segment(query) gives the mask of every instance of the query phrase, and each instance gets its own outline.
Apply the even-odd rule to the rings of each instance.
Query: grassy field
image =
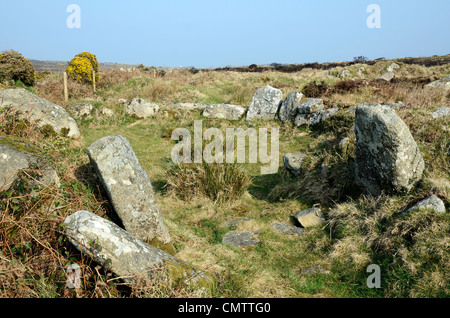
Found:
[[[449,118],[433,119],[430,113],[440,106],[450,106],[450,93],[435,89],[425,89],[423,84],[450,74],[450,64],[429,67],[401,63],[394,82],[388,83],[376,80],[393,61],[380,61],[372,65],[355,64],[347,67],[355,81],[337,78],[344,68],[339,67],[328,70],[308,69],[290,73],[272,71],[253,73],[226,71],[205,71],[173,70],[165,74],[139,71],[127,72],[112,69],[101,71],[97,94],[88,86],[70,82],[70,100],[65,104],[62,93],[62,76],[54,73],[39,76],[37,85],[29,89],[40,96],[65,107],[83,102],[90,102],[95,107],[94,116],[77,121],[84,137],[75,143],[56,137],[46,137],[34,127],[27,126],[16,129],[18,124],[3,114],[2,140],[25,140],[41,149],[58,170],[62,186],[43,189],[36,198],[26,184],[16,184],[12,192],[1,194],[0,261],[0,296],[10,297],[267,297],[449,297],[449,217],[428,210],[399,217],[402,210],[432,193],[442,197],[448,210],[450,197]],[[108,272],[74,249],[62,235],[60,225],[67,215],[82,209],[113,219],[112,209],[86,155],[86,146],[107,135],[122,135],[129,140],[142,166],[149,176],[155,191],[156,199],[175,246],[176,256],[198,267],[215,279],[214,287],[199,294],[195,289],[172,288],[155,284],[148,286],[124,286]],[[309,92],[305,98],[322,97],[327,108],[336,107],[347,109],[363,102],[404,102],[397,114],[407,123],[424,156],[426,169],[422,182],[411,192],[376,198],[362,196],[352,182],[353,148],[355,137],[351,129],[355,120],[351,114],[338,116],[320,128],[296,128],[278,121],[234,122],[202,118],[201,111],[175,110],[168,105],[179,102],[224,103],[248,106],[256,90],[267,85],[282,89],[284,99],[293,90]],[[278,174],[260,175],[260,164],[239,164],[238,168],[252,181],[243,194],[225,202],[216,202],[199,193],[185,198],[168,186],[172,178],[179,176],[171,158],[172,141],[171,132],[176,128],[193,129],[194,120],[202,119],[204,128],[215,127],[225,132],[225,128],[280,128]],[[322,207],[327,220],[327,226],[308,229],[299,236],[283,235],[272,228],[273,223],[291,223],[291,215],[317,204]],[[140,120],[128,117],[118,99],[129,99],[139,97],[158,104],[162,107],[156,117]],[[222,244],[222,237],[230,230],[254,232],[261,244],[253,248],[238,248]],[[304,172],[297,178],[290,176],[283,168],[283,154],[299,152],[308,153]],[[83,269],[83,287],[79,290],[66,290],[64,268],[74,261]],[[367,267],[376,263],[382,268],[382,289],[367,288]],[[305,270],[319,265],[330,273],[305,274]],[[337,144],[344,137],[350,137],[350,146],[344,153]],[[99,115],[102,107],[114,110],[115,115],[109,119]],[[231,228],[225,222],[247,218]],[[321,173],[322,163],[328,167],[328,173]]]

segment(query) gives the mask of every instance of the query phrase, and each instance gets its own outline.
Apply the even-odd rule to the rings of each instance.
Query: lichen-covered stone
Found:
[[[224,244],[228,244],[232,245],[236,247],[246,247],[258,245],[260,242],[254,239],[254,233],[250,232],[245,232],[231,231],[227,233],[226,233],[222,239],[222,243]]]
[[[450,75],[444,78],[433,82],[426,85],[426,87],[433,88],[439,88],[445,90],[446,90],[450,89]]]
[[[322,123],[332,117],[338,114],[339,110],[338,108],[330,108],[332,109],[320,110],[319,110],[310,114],[302,113],[297,114],[294,123],[297,127],[305,126],[313,126],[318,125]],[[308,110],[304,110],[302,111],[306,111]]]
[[[207,106],[207,105],[199,103],[177,103],[175,104],[170,104],[169,107],[177,109],[194,110],[204,110]]]
[[[211,282],[211,279],[205,274],[193,266],[155,247],[145,243],[135,237],[112,222],[107,220],[87,211],[79,211],[65,218],[64,225],[64,230],[70,242],[79,250],[88,255],[97,262],[113,272],[127,282],[131,282],[135,281],[134,275],[138,275],[142,278],[153,279],[157,270],[166,268],[169,279],[174,283],[191,281],[197,283],[202,284]]]
[[[297,109],[301,103],[302,99],[304,95],[297,91],[293,91],[295,92],[290,93],[282,103],[280,107],[279,114],[279,118],[283,123],[294,119],[297,113]]]
[[[404,190],[410,190],[416,182],[421,179],[424,168],[424,161],[418,147],[405,123],[401,119],[390,107],[377,104],[365,103],[357,106],[356,110],[355,125],[356,140],[355,159],[355,164],[356,180],[368,194],[379,195],[383,192],[396,192]]]
[[[432,196],[426,198],[422,200],[417,203],[412,207],[405,212],[407,213],[416,210],[430,209],[435,211],[440,214],[444,214],[446,211],[444,202],[438,197],[436,195],[432,195]]]
[[[285,169],[295,176],[297,176],[300,174],[303,161],[306,156],[306,154],[296,153],[297,154],[290,153],[283,155],[283,161]]]
[[[297,227],[293,225],[289,224],[286,224],[276,223],[272,225],[272,228],[279,232],[283,234],[296,236],[301,234],[305,232],[304,228]]]
[[[203,112],[203,116],[207,118],[213,119],[214,118],[218,119],[237,120],[241,119],[244,115],[246,111],[244,107],[236,105],[224,104],[216,104],[214,105],[210,105],[205,108]]]
[[[324,109],[323,99],[314,98],[313,99],[309,99],[300,105],[298,107],[297,112],[300,114],[312,114],[319,111]]]
[[[141,166],[128,140],[122,136],[108,136],[100,139],[89,146],[87,150],[90,159],[95,168],[116,212],[121,219],[126,230],[143,241],[151,240],[155,238],[164,243],[170,243],[170,236],[167,228],[164,223],[156,202],[152,186],[147,174]]]
[[[64,135],[67,134],[68,137],[78,138],[81,135],[79,129],[75,120],[61,107],[35,95],[22,88],[17,89],[8,89],[0,90],[0,109],[9,106],[17,112],[20,119],[26,119],[31,122],[35,123],[38,127],[51,126],[56,133]]]
[[[159,111],[159,105],[152,103],[140,98],[133,98],[133,99],[127,102],[125,106],[125,110],[128,115],[137,117],[138,118],[145,118],[153,116]]]
[[[249,121],[258,118],[265,118],[274,119],[276,116],[282,101],[282,94],[281,90],[274,88],[270,86],[266,86],[266,87],[258,89],[252,99],[251,105],[248,110],[246,119]]]
[[[444,117],[449,117],[450,115],[450,107],[442,106],[444,107],[440,107],[433,112],[432,115],[433,118],[436,119]]]

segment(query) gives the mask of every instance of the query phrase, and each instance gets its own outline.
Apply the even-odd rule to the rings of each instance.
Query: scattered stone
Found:
[[[384,192],[396,192],[404,189],[410,190],[416,182],[421,179],[424,168],[424,161],[418,147],[411,134],[409,129],[392,108],[378,104],[365,103],[357,106],[356,112],[355,125],[356,134],[355,165],[356,180],[368,193],[376,196]]]
[[[412,207],[405,212],[407,213],[416,210],[430,209],[435,211],[440,214],[444,214],[446,211],[444,202],[438,197],[435,195],[433,195],[429,197],[420,201]]]
[[[294,119],[297,113],[297,109],[301,103],[301,101],[304,95],[297,91],[293,91],[295,92],[290,93],[282,103],[280,107],[279,114],[279,118],[283,123]]]
[[[379,79],[386,80],[384,81],[390,82],[395,76],[396,75],[392,72],[388,72],[379,77]]]
[[[178,109],[195,110],[204,110],[207,106],[208,105],[197,103],[178,103],[176,104],[170,104],[169,107]]]
[[[273,229],[283,234],[291,235],[295,235],[296,236],[303,233],[304,232],[304,228],[300,228],[290,224],[284,224],[276,223],[272,225]]]
[[[13,183],[17,180],[19,171],[30,168],[31,165],[36,164],[41,176],[36,178],[36,180],[30,180],[32,185],[41,186],[45,187],[54,184],[59,184],[59,178],[57,173],[54,168],[51,167],[46,164],[33,155],[20,151],[16,150],[9,146],[0,144],[0,191],[5,191],[9,189]]]
[[[435,88],[440,88],[445,90],[450,89],[450,75],[444,78],[433,82],[426,85],[426,87]]]
[[[320,110],[312,114],[305,114],[299,113],[296,117],[294,122],[297,127],[305,126],[313,126],[318,125],[322,123],[330,118],[334,116],[339,112],[339,108],[330,108],[332,109]]]
[[[289,153],[284,155],[283,160],[284,165],[285,169],[295,176],[297,176],[300,174],[303,161],[306,156],[306,154],[296,153],[298,154]]]
[[[134,116],[140,118],[145,118],[153,116],[159,111],[159,107],[157,104],[148,102],[143,99],[139,98],[134,98],[126,103],[125,108],[126,113],[131,116]]]
[[[399,101],[397,102],[388,102],[386,105],[395,110],[397,110],[404,106],[403,102]]]
[[[216,118],[218,119],[237,120],[241,119],[244,115],[246,111],[244,107],[235,105],[223,104],[217,104],[215,105],[211,105],[207,106],[203,112],[203,116],[210,119]]]
[[[315,99],[309,99],[305,102],[300,105],[299,105],[297,110],[298,114],[311,114],[315,113],[324,109],[323,99],[313,98]]]
[[[118,100],[119,105],[120,104],[125,105],[128,101],[126,99],[120,98]]]
[[[92,104],[88,103],[81,103],[83,104],[79,104],[71,106],[68,108],[71,113],[73,113],[75,118],[79,118],[79,119],[88,117],[90,116],[93,109],[93,108]]]
[[[340,77],[340,78],[344,78],[350,76],[350,71],[345,69],[341,72]]]
[[[280,105],[282,101],[282,91],[278,89],[274,88],[270,86],[266,86],[266,87],[258,89],[252,99],[252,101],[247,113],[247,117],[246,118],[248,121],[257,118],[267,118],[274,119],[278,112]]]
[[[338,146],[342,153],[345,153],[346,152],[348,148],[349,142],[350,139],[347,137],[343,138],[338,144]]]
[[[435,119],[439,119],[438,118],[450,116],[450,107],[449,107],[444,106],[437,109],[432,113],[432,117]]]
[[[7,106],[11,106],[17,112],[20,119],[26,119],[34,123],[39,127],[50,126],[56,133],[68,136],[74,138],[78,138],[81,134],[75,120],[71,117],[69,115],[66,110],[61,107],[35,95],[23,88],[16,89],[8,89],[0,90],[0,110]]]
[[[198,269],[191,265],[159,249],[141,241],[115,224],[99,216],[87,211],[79,211],[65,218],[64,225],[64,229],[69,241],[79,250],[88,255],[95,261],[114,273],[128,283],[136,282],[136,276],[142,278],[151,280],[158,276],[158,279],[169,278],[174,283],[191,281],[201,285],[212,282],[210,278]],[[165,277],[161,275],[161,269],[165,269]]]
[[[294,215],[294,219],[295,219],[299,222],[302,227],[306,228],[321,225],[325,223],[325,219],[322,213],[320,208],[310,208],[312,209],[303,210]]]
[[[395,70],[400,68],[400,66],[398,64],[394,63],[393,63],[387,67],[387,72],[393,73]]]
[[[304,268],[301,272],[302,275],[306,275],[323,274],[328,274],[332,273],[328,270],[326,270],[320,265],[316,265],[318,266],[313,266],[309,268],[305,269]]]
[[[242,222],[246,222],[252,220],[249,218],[242,218],[238,220],[234,220],[225,222],[225,226],[230,227],[234,227],[238,225],[238,224]]]
[[[126,230],[139,239],[145,242],[155,240],[166,244],[170,242],[170,236],[168,230],[165,226],[156,202],[152,186],[147,174],[142,168],[128,140],[125,137],[117,135],[104,137],[90,145],[87,149],[88,155],[108,195],[115,210],[120,218]]]
[[[113,117],[114,115],[114,111],[108,108],[102,107],[100,111],[101,115],[102,115],[106,117]]]
[[[358,69],[357,74],[357,75],[361,77],[364,76],[365,68],[362,66]]]
[[[229,244],[238,247],[256,246],[256,245],[260,244],[260,242],[254,239],[255,234],[251,232],[243,232],[231,231],[227,233],[226,233],[222,240],[223,245],[224,244]]]

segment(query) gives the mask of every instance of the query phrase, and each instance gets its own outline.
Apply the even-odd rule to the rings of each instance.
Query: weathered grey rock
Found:
[[[395,74],[392,72],[389,72],[385,73],[381,76],[380,75],[379,79],[382,79],[389,82],[395,77]]]
[[[395,70],[400,68],[400,66],[398,65],[399,64],[393,63],[387,67],[387,72],[389,72],[393,73]]]
[[[236,247],[241,247],[254,246],[260,244],[260,242],[256,240],[254,240],[254,233],[250,232],[243,232],[231,231],[227,233],[223,236],[222,243],[224,244],[228,244],[232,245]]]
[[[109,117],[113,117],[114,115],[114,111],[108,108],[102,107],[100,111],[100,113],[102,116]]]
[[[449,107],[444,106],[437,109],[432,113],[432,117],[435,119],[439,118],[444,117],[450,116],[450,107]]]
[[[87,150],[88,155],[95,168],[116,212],[121,219],[126,230],[144,242],[156,239],[164,243],[170,243],[170,236],[162,218],[156,202],[152,186],[147,174],[142,168],[128,140],[122,136],[108,136],[100,139],[89,146]]]
[[[241,218],[241,219],[229,221],[225,222],[225,226],[229,227],[233,227],[238,225],[238,224],[242,222],[246,222],[252,220],[249,218]]]
[[[79,250],[88,255],[97,262],[113,272],[125,281],[129,283],[134,282],[137,275],[141,278],[150,280],[155,277],[162,278],[161,271],[157,272],[157,270],[165,269],[166,277],[171,279],[174,283],[191,281],[202,284],[211,282],[211,279],[205,274],[193,266],[167,253],[141,241],[112,222],[90,212],[86,211],[79,211],[65,218],[64,225],[64,230],[70,242]]]
[[[296,236],[301,234],[304,233],[304,228],[297,227],[293,225],[289,224],[284,224],[276,223],[272,225],[272,228],[279,232],[283,234],[291,235],[295,235]]]
[[[416,210],[430,209],[435,211],[440,214],[444,214],[446,211],[444,202],[438,197],[436,195],[432,195],[432,196],[422,200],[409,209],[404,213],[407,213]]]
[[[443,89],[445,90],[450,89],[450,75],[444,78],[433,82],[426,85],[426,87],[433,88],[438,88]]]
[[[399,101],[397,102],[388,102],[386,105],[390,107],[395,110],[397,110],[404,106],[403,102]]]
[[[301,226],[305,228],[322,225],[325,223],[325,219],[321,211],[321,209],[317,208],[310,208],[312,209],[303,210],[299,212],[294,215],[294,219],[295,219],[299,222]]]
[[[0,192],[8,190],[18,177],[18,172],[21,170],[30,168],[31,164],[35,164],[39,167],[40,177],[36,177],[36,180],[30,180],[35,186],[48,186],[52,184],[59,184],[59,178],[55,170],[31,154],[16,150],[9,146],[0,144]]]
[[[341,72],[340,77],[341,78],[345,78],[349,76],[350,76],[350,71],[345,69]]]
[[[355,165],[356,181],[369,193],[373,195],[380,195],[383,191],[388,193],[411,189],[415,183],[421,179],[424,168],[424,161],[418,147],[405,123],[401,119],[390,107],[377,104],[365,103],[357,106],[356,110],[355,125],[356,140],[355,159]]]
[[[210,119],[214,119],[214,118],[218,119],[237,120],[241,119],[244,115],[246,111],[244,107],[236,105],[224,104],[216,104],[214,105],[210,105],[205,108],[203,112],[203,116]]]
[[[299,113],[296,117],[294,123],[297,127],[305,126],[313,126],[318,125],[329,119],[334,116],[339,112],[339,108],[330,108],[332,109],[320,110],[311,114],[305,114]]]
[[[309,99],[300,105],[299,105],[297,110],[298,114],[311,114],[315,113],[324,109],[323,99],[314,98],[313,99]]]
[[[290,93],[282,103],[279,110],[279,118],[283,123],[294,119],[297,113],[297,109],[301,103],[302,99],[304,95],[297,91],[293,91],[295,92]]]
[[[69,137],[77,138],[81,135],[76,122],[72,117],[70,117],[66,110],[61,107],[35,95],[28,91],[22,88],[17,89],[6,89],[0,90],[0,109],[10,105],[14,110],[18,112],[18,117],[22,119],[26,119],[34,123],[39,127],[43,127],[47,125],[51,126],[56,133],[66,135]]]
[[[133,98],[133,99],[127,102],[125,106],[125,110],[128,115],[133,116],[140,118],[145,118],[153,116],[159,111],[159,105],[152,103],[140,98]]]
[[[93,108],[92,104],[88,103],[84,103],[80,104],[74,105],[68,107],[68,110],[73,114],[75,118],[84,118],[90,116],[93,109]]]
[[[298,153],[294,154],[292,153],[288,153],[283,156],[283,161],[285,169],[295,176],[297,176],[300,174],[303,161],[306,156],[306,154]]]
[[[247,112],[246,120],[252,120],[256,118],[267,118],[274,119],[276,116],[282,101],[282,94],[281,90],[274,88],[270,86],[266,86],[266,87],[258,89],[252,99],[251,104]]]
[[[357,74],[357,75],[361,77],[364,76],[365,68],[362,66],[358,69]]]
[[[347,137],[344,138],[339,141],[338,146],[342,153],[345,153],[347,151],[349,144],[350,139]]]
[[[120,98],[118,100],[119,105],[120,104],[125,105],[128,101],[126,99]]]
[[[195,110],[197,109],[202,110],[204,110],[207,106],[208,105],[197,103],[178,103],[176,104],[171,104],[168,106],[174,108],[178,109]]]

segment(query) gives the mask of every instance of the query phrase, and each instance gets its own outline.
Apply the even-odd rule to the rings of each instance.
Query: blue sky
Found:
[[[68,61],[75,55],[83,51],[89,51],[97,55],[99,61],[160,66],[220,67],[230,65],[245,65],[254,64],[348,61],[360,55],[373,59],[381,57],[389,58],[440,55],[450,54],[449,32],[450,28],[450,1],[446,0],[369,0],[280,0],[276,1],[260,0],[130,0],[126,1],[86,0],[22,0],[18,1],[2,1],[0,25],[0,51],[13,49],[32,59]],[[67,27],[66,21],[70,14],[65,11],[69,4],[77,4],[81,9],[81,29],[71,29]],[[369,29],[365,23],[370,14],[366,10],[370,4],[377,4],[381,9],[381,29]]]

